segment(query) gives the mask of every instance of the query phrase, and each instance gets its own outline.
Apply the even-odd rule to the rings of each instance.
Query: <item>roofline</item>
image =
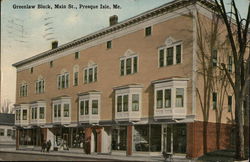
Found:
[[[95,32],[82,37],[69,42],[57,47],[57,48],[46,51],[36,55],[23,60],[12,64],[12,66],[16,67],[16,68],[23,65],[28,63],[39,59],[67,49],[69,49],[73,47],[78,46],[82,44],[98,38],[100,37],[124,28],[138,22],[142,22],[142,21],[151,17],[153,17],[163,13],[168,13],[170,9],[171,10],[178,9],[177,7],[179,6],[183,7],[183,5],[189,5],[193,4],[197,2],[200,2],[210,8],[214,8],[214,4],[211,2],[206,1],[208,0],[175,0],[162,5],[153,9],[144,12],[140,14],[122,21],[116,24],[102,29]]]

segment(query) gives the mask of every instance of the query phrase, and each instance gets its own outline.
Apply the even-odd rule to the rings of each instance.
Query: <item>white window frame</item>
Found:
[[[70,76],[69,72],[65,72],[65,73],[57,75],[57,88],[60,89],[65,89],[69,88],[70,84]],[[62,86],[63,80],[62,79],[64,75],[64,87]],[[68,84],[66,84],[66,78],[68,75]],[[60,87],[59,84],[59,76],[61,78],[60,83]]]
[[[22,97],[27,97],[28,95],[28,85],[25,81],[25,83],[21,83],[19,89],[19,96]]]
[[[120,76],[122,76],[130,75],[135,74],[139,72],[139,56],[137,55],[133,55],[129,56],[124,56],[120,58],[120,71],[119,69]],[[131,58],[131,73],[129,74],[127,74],[127,70],[126,67],[127,63],[127,59],[128,59]],[[134,58],[137,57],[137,70],[138,71],[134,72]],[[121,63],[122,59],[124,62],[124,74],[122,75],[121,72],[121,67],[122,67]]]
[[[45,80],[43,79],[39,79],[36,81],[35,88],[35,92],[36,94],[40,94],[45,92]],[[39,89],[39,84],[41,81],[41,92]]]
[[[83,70],[83,83],[86,84],[93,83],[98,81],[98,66],[96,65],[90,65],[92,66],[85,67]],[[89,77],[90,79],[89,72],[91,68],[93,70],[92,81],[93,82],[89,82]],[[95,79],[95,67],[97,69],[96,72],[97,73],[96,80]],[[85,81],[85,75],[87,75],[87,81]],[[87,71],[87,74],[85,74],[85,71]]]
[[[62,97],[58,98],[52,101],[52,119],[53,123],[70,123],[71,121],[72,106],[71,103],[71,97]],[[60,115],[61,115],[60,117],[56,116],[55,118],[54,113],[54,106],[57,105],[61,105]],[[69,115],[68,117],[64,117],[64,104],[69,104]],[[58,111],[58,109],[56,110]],[[56,113],[58,114],[58,112]]]

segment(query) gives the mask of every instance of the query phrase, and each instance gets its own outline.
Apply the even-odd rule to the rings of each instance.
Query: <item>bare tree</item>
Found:
[[[7,99],[6,98],[2,104],[0,111],[0,113],[13,113],[13,109],[11,101]]]
[[[232,21],[232,18],[228,17],[228,13],[225,8],[223,0],[215,0],[216,5],[219,12],[225,24],[227,31],[228,37],[232,51],[234,62],[234,68],[235,74],[234,79],[230,74],[224,63],[220,64],[225,72],[228,79],[234,91],[235,103],[235,112],[236,134],[236,159],[246,159],[246,157],[244,145],[245,141],[244,136],[244,127],[243,129],[244,123],[244,111],[246,111],[246,107],[244,107],[244,101],[246,93],[247,85],[249,78],[247,71],[249,61],[245,61],[249,59],[249,47],[247,47],[249,39],[248,37],[250,18],[250,2],[248,6],[248,11],[246,19],[241,17],[239,13],[234,0],[232,0],[232,6],[233,12],[230,13],[236,21]]]

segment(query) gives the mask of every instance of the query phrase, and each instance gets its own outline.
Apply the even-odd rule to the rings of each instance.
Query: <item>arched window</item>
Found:
[[[88,66],[84,68],[84,82],[85,84],[93,82],[96,82],[97,80],[97,71],[98,73],[97,68],[97,63],[96,65],[93,61],[89,61]]]
[[[22,81],[22,83],[20,85],[19,92],[19,96],[22,97],[28,96],[28,86],[26,81]]]
[[[45,89],[45,82],[42,76],[39,76],[37,80],[35,85],[35,89],[37,94],[44,93]]]
[[[69,73],[65,70],[67,69],[63,69],[62,71],[61,69],[61,73],[57,75],[57,85],[58,89],[64,89],[69,87]]]
[[[74,86],[78,86],[79,80],[79,65],[75,65],[73,68],[73,84]]]

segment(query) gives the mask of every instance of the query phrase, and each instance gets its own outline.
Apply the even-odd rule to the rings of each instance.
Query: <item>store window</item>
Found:
[[[127,127],[125,126],[120,126],[119,128],[113,129],[112,134],[112,150],[121,150],[126,151],[127,147]]]

